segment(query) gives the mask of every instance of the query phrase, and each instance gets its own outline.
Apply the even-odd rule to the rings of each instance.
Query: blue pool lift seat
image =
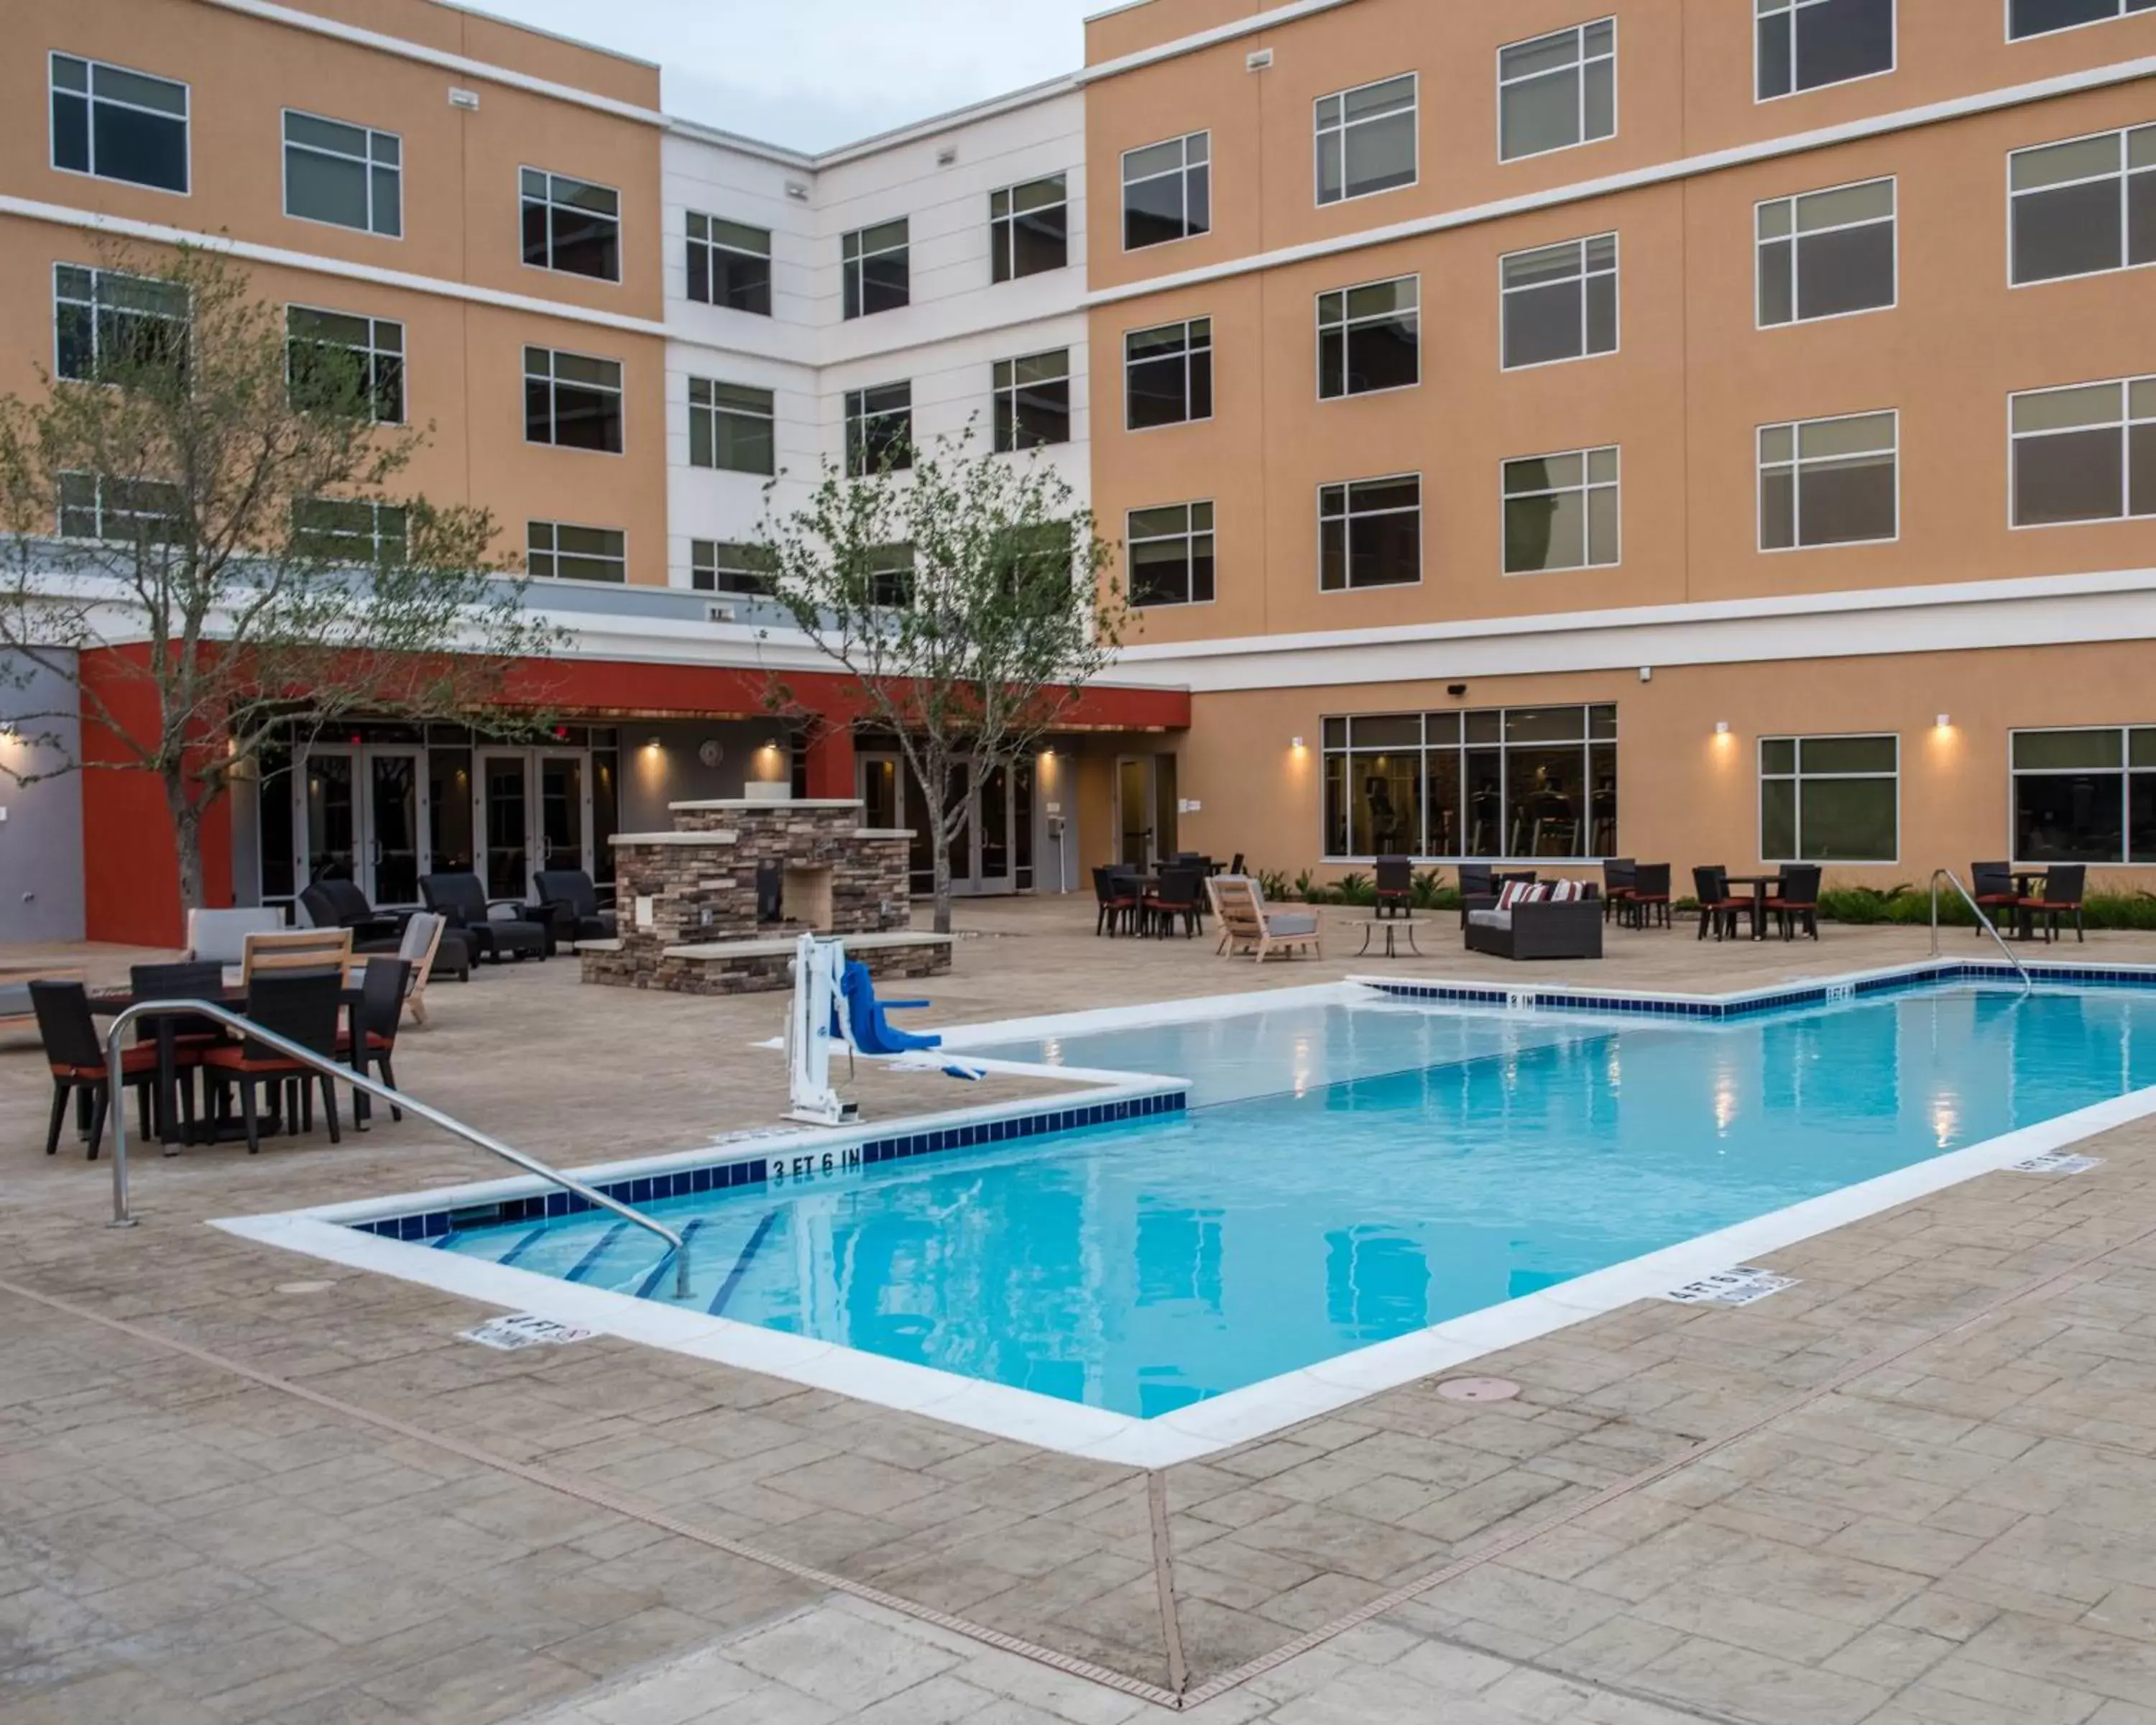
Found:
[[[886,1016],[888,1011],[924,1009],[932,1004],[925,1000],[878,1001],[866,964],[850,959],[845,965],[842,985],[842,1005],[855,1045],[861,1053],[874,1055],[890,1055],[940,1048],[941,1035],[906,1032],[891,1025]]]

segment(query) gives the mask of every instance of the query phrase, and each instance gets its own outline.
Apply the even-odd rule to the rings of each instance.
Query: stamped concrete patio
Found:
[[[1106,1725],[1180,1709],[1204,1722],[1743,1722],[1743,1725],[2156,1725],[2156,1127],[2122,1128],[2087,1146],[2103,1164],[2072,1177],[1994,1174],[1773,1256],[1799,1286],[1742,1310],[1641,1303],[1479,1363],[1523,1386],[1516,1402],[1464,1406],[1414,1383],[1240,1449],[1152,1475],[1098,1466],[611,1338],[503,1355],[459,1339],[486,1311],[439,1292],[275,1252],[203,1226],[206,1219],[491,1176],[493,1166],[410,1122],[352,1138],[140,1159],[137,1230],[105,1230],[105,1166],[41,1155],[46,1080],[34,1048],[14,1042],[0,1068],[0,1722],[455,1722]],[[681,1147],[775,1120],[785,1097],[778,1059],[747,1045],[778,1029],[780,997],[716,1001],[583,988],[559,962],[432,990],[435,1023],[399,1044],[406,1086],[534,1153],[572,1163]],[[941,1020],[970,1020],[1303,983],[1352,973],[1359,913],[1328,914],[1328,960],[1252,968],[1196,944],[1092,940],[1091,905],[1055,900],[963,907],[957,973],[932,985]],[[1616,934],[1600,966],[1515,966],[1464,955],[1445,917],[1394,973],[1722,988],[1918,956],[1922,932],[1828,929],[1820,945],[1700,946],[1690,933]],[[859,1091],[875,1117],[949,1103],[943,1081],[875,1074]],[[2103,935],[2077,952],[2156,963],[2156,938]]]

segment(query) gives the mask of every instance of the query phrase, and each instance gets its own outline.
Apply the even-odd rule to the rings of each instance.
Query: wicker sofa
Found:
[[[1467,913],[1465,938],[1466,949],[1512,960],[1600,958],[1603,955],[1603,907],[1597,886],[1589,882],[1579,898],[1560,901],[1540,900],[1514,904],[1507,908],[1475,909]]]

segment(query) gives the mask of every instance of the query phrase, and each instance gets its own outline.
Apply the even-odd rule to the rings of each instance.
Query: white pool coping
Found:
[[[234,1235],[353,1268],[377,1271],[459,1296],[813,1387],[1077,1457],[1148,1470],[1196,1460],[1643,1300],[2030,1158],[2156,1114],[2156,1086],[2075,1111],[1420,1330],[1146,1420],[613,1291],[357,1231],[351,1222],[481,1204],[545,1189],[529,1178],[470,1183],[270,1215],[219,1219],[211,1224]],[[946,1033],[946,1048],[1013,1042],[1302,1005],[1370,999],[1353,982],[967,1026]],[[1022,1113],[1042,1106],[1038,1099],[839,1129],[746,1134],[693,1151],[572,1170],[588,1182],[668,1173],[711,1163],[714,1148],[771,1145],[803,1153]],[[969,1064],[1083,1085],[1074,1098],[1088,1106],[1183,1086],[1185,1080],[973,1059]],[[1644,993],[1631,998],[1732,1001],[1808,987],[1928,971],[1930,961],[1713,996]],[[1378,984],[1489,987],[1402,977],[1368,978]],[[2102,965],[2106,971],[2147,971],[2156,967]],[[1621,991],[1579,989],[1605,999]]]

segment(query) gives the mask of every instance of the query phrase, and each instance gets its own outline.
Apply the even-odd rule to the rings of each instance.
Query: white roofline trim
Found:
[[[1079,82],[1090,83],[1197,52],[1350,4],[1354,0],[1290,0],[1286,3],[1251,16],[1091,66],[1076,74]],[[1087,18],[1087,24],[1136,7],[1116,7]]]
[[[1104,306],[1541,210],[2012,107],[2156,77],[2156,55],[2074,72],[1743,145],[1275,250],[1091,292],[1087,305]]]

